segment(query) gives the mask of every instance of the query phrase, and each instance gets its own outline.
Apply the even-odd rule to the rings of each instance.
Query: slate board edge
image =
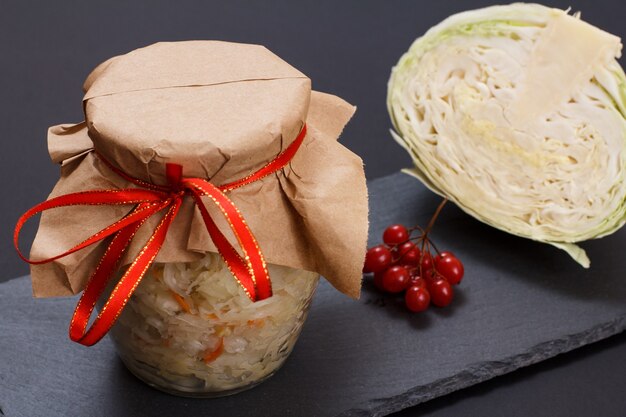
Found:
[[[521,368],[538,363],[556,356],[605,339],[618,334],[626,330],[626,314],[614,320],[600,324],[589,330],[539,344],[522,353],[501,359],[476,363],[471,365],[463,372],[450,377],[438,380],[430,384],[418,386],[404,393],[394,397],[377,399],[370,401],[365,408],[354,408],[341,413],[337,417],[354,417],[369,416],[376,417],[385,416],[474,385],[514,371]],[[465,379],[460,384],[457,379]]]

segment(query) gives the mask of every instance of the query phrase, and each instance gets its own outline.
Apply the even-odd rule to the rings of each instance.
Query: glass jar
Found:
[[[289,356],[300,333],[319,279],[319,274],[275,265],[268,265],[273,289],[273,297],[254,303],[250,300],[217,254],[209,253],[197,262],[156,264],[147,273],[126,306],[110,333],[122,360],[131,372],[152,387],[176,395],[195,397],[217,397],[236,393],[255,386],[275,373]]]

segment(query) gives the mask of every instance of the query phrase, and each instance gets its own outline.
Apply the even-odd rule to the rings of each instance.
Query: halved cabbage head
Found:
[[[395,130],[392,135],[412,156],[416,167],[409,171],[433,191],[450,199],[469,214],[486,223],[516,235],[551,244],[565,250],[584,267],[590,266],[585,252],[573,243],[611,234],[624,224],[626,208],[626,77],[616,59],[621,51],[620,39],[561,11],[534,4],[496,6],[452,15],[416,41],[393,69],[388,88],[388,108]]]

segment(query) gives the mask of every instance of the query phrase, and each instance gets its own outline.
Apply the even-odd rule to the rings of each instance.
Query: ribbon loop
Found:
[[[121,190],[93,191],[69,194],[46,201],[35,206],[23,214],[18,220],[14,232],[14,245],[20,258],[26,262],[36,265],[48,263],[66,256],[101,240],[121,230],[138,219],[146,218],[163,208],[162,203],[163,193],[134,189]],[[19,248],[19,234],[25,223],[32,217],[47,210],[55,208],[79,205],[101,205],[134,204],[154,203],[141,206],[141,210],[134,210],[131,216],[127,216],[98,232],[72,248],[60,254],[50,258],[39,260],[31,260],[24,255]]]
[[[170,226],[178,214],[184,194],[190,194],[199,209],[208,232],[218,251],[234,277],[254,302],[272,296],[271,284],[266,263],[258,243],[239,210],[225,193],[258,180],[281,169],[290,162],[304,140],[306,129],[305,124],[298,136],[284,151],[262,168],[242,179],[218,187],[202,178],[183,178],[183,168],[180,164],[166,163],[167,185],[156,185],[131,177],[97,154],[104,164],[114,172],[138,187],[118,190],[95,190],[63,195],[38,204],[23,214],[17,222],[14,232],[14,245],[20,257],[29,264],[42,264],[54,261],[107,238],[112,237],[105,252],[89,279],[70,322],[69,335],[71,340],[89,346],[95,344],[109,331],[158,254],[165,240]],[[24,256],[19,248],[19,235],[23,226],[31,217],[50,209],[76,205],[133,205],[132,210],[121,219],[99,231],[61,254],[43,260],[31,260]],[[154,231],[115,286],[104,306],[88,330],[89,320],[97,303],[118,267],[136,233],[150,217],[166,209],[164,214]],[[226,219],[241,251],[241,255],[218,227],[204,204],[202,197],[208,197]]]

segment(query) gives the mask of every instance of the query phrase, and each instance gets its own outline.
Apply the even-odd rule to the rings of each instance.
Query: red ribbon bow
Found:
[[[191,195],[199,209],[210,236],[231,273],[254,302],[270,297],[272,292],[266,264],[259,245],[236,206],[226,195],[229,191],[254,182],[284,167],[294,156],[306,136],[305,124],[297,138],[280,154],[261,169],[242,179],[220,186],[216,186],[201,178],[183,178],[182,165],[166,163],[167,186],[151,184],[131,177],[101,158],[111,170],[139,187],[113,190],[95,190],[62,195],[39,204],[27,211],[19,218],[14,231],[14,245],[20,257],[30,264],[45,264],[68,255],[113,235],[113,237],[95,270],[92,274],[77,305],[70,324],[69,333],[71,340],[89,346],[98,342],[111,328],[158,253],[164,241],[169,228],[176,216],[185,196]],[[46,210],[60,207],[78,205],[104,205],[135,204],[134,208],[123,218],[96,233],[65,252],[51,258],[34,261],[25,257],[19,249],[18,241],[21,228],[29,218]],[[113,274],[117,271],[119,263],[138,229],[153,215],[162,211],[166,211],[149,239],[134,259],[112,291],[109,298],[88,330],[87,326],[96,303]],[[233,247],[214,222],[202,201],[201,196],[208,196],[220,210],[227,221],[238,242],[242,255]]]

